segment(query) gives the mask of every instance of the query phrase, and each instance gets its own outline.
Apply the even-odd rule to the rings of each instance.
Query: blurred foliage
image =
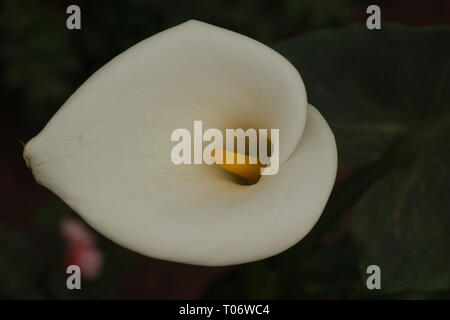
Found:
[[[214,1],[154,0],[108,1],[104,0],[88,1],[73,1],[65,5],[57,2],[30,0],[19,1],[5,0],[0,5],[0,33],[1,37],[0,52],[2,94],[15,102],[11,109],[15,111],[36,131],[42,128],[53,114],[76,88],[94,72],[118,54],[138,42],[160,31],[191,19],[197,19],[234,30],[265,42],[271,42],[291,34],[319,27],[342,25],[347,17],[349,4],[347,0],[321,0],[319,6],[316,0],[294,1],[296,0],[270,1],[247,0],[243,1]],[[81,8],[82,22],[82,30],[70,31],[65,27],[67,15],[65,11],[68,4],[79,4]]]
[[[416,29],[383,26],[382,31],[370,32],[363,28],[355,27],[332,31],[313,32],[275,45],[299,70],[306,85],[309,101],[323,113],[336,135],[341,165],[351,165],[359,169],[334,189],[322,218],[304,240],[286,252],[266,260],[244,265],[209,291],[208,298],[327,298],[450,298],[450,219],[448,213],[449,157],[450,49],[450,31],[444,28]],[[82,7],[82,30],[70,31],[65,28],[66,5],[56,1],[4,0],[0,5],[0,34],[1,92],[8,105],[6,112],[11,112],[35,131],[40,130],[51,116],[86,78],[119,53],[148,36],[190,19],[198,19],[242,33],[270,45],[309,30],[343,26],[348,19],[350,6],[348,0],[216,1],[105,1],[72,1]],[[113,296],[133,258],[129,251],[106,241],[99,243],[106,257],[104,272],[98,279],[85,285],[80,293],[65,288],[64,252],[58,226],[62,218],[74,213],[58,200],[52,199],[36,213],[32,226],[25,230],[12,229],[0,222],[0,295],[12,298],[104,298]],[[382,270],[382,291],[367,291],[365,266],[378,263]]]
[[[63,97],[67,97],[70,93],[69,81],[71,76],[79,69],[80,63],[76,56],[71,50],[71,44],[65,29],[60,26],[64,24],[64,18],[42,6],[39,1],[3,1],[0,10],[0,33],[2,40],[0,44],[0,59],[2,67],[1,77],[2,89],[2,95],[15,100],[18,108],[25,121],[41,126],[57,108]]]
[[[63,202],[55,198],[46,203],[35,215],[32,229],[27,232],[11,231],[0,225],[0,269],[2,273],[0,280],[0,294],[9,297],[20,299],[86,299],[111,297],[118,288],[125,272],[133,261],[129,251],[111,243],[102,242],[99,247],[106,257],[106,262],[100,276],[94,281],[83,281],[81,290],[68,290],[66,286],[66,280],[68,276],[65,272],[65,251],[60,233],[59,225],[63,217],[74,214]]]
[[[338,143],[340,164],[361,165],[374,164],[385,169],[357,202],[352,220],[351,231],[363,251],[360,261],[362,274],[369,264],[378,264],[383,271],[383,292],[396,292],[404,290],[444,290],[450,288],[450,196],[448,188],[450,184],[450,109],[450,28],[435,28],[417,29],[384,24],[380,32],[371,32],[364,27],[354,27],[336,31],[318,32],[285,42],[278,47],[299,69],[305,82],[310,102],[316,105],[330,123]]]

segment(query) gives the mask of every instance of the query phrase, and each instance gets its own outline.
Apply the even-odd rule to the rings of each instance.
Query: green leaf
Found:
[[[383,30],[371,31],[364,27],[352,27],[336,31],[325,31],[312,33],[280,44],[277,49],[291,61],[301,73],[307,90],[309,102],[318,108],[329,122],[338,142],[339,160],[341,165],[363,165],[371,163],[381,157],[396,140],[406,137],[413,131],[440,118],[443,112],[447,112],[450,100],[449,80],[450,72],[450,28],[439,28],[417,29],[383,24]]]
[[[449,158],[445,164],[439,159],[430,159],[393,172],[374,185],[359,202],[355,210],[352,229],[355,236],[365,249],[365,253],[361,262],[362,270],[370,264],[378,264],[382,271],[383,291],[394,291],[410,289],[427,290],[446,289],[450,287],[450,216],[448,210],[450,206],[450,198],[448,192],[450,173],[448,169]]]
[[[365,272],[367,265],[376,264],[381,267],[383,293],[393,292],[443,290],[450,288],[450,194],[450,58],[450,28],[437,28],[419,29],[388,25],[384,25],[382,30],[370,31],[363,27],[353,27],[336,31],[319,32],[285,42],[279,46],[279,50],[292,61],[299,70],[307,88],[309,102],[317,107],[329,122],[337,140],[340,163],[382,168],[374,182],[361,197],[355,208],[351,230],[362,250],[360,269],[363,282],[368,277]]]

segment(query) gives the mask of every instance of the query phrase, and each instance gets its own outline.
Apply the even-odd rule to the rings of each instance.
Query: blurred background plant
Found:
[[[449,176],[450,32],[448,28],[413,29],[383,24],[389,22],[415,26],[450,25],[450,4],[446,1],[359,1],[355,0],[211,1],[103,1],[25,1],[3,0],[0,6],[0,45],[2,116],[2,188],[3,209],[0,218],[0,297],[41,299],[132,298],[298,298],[306,299],[363,298],[450,298],[450,253]],[[248,35],[281,51],[300,71],[307,87],[309,101],[322,112],[335,132],[339,148],[340,166],[337,183],[323,216],[310,234],[296,246],[273,258],[240,266],[211,268],[165,262],[141,256],[112,243],[91,229],[54,195],[36,184],[21,158],[22,149],[18,139],[26,141],[37,133],[77,87],[94,72],[115,56],[140,40],[189,19],[198,19]],[[365,23],[367,6],[378,2],[382,9],[383,30],[371,32],[364,28],[347,26],[352,23]],[[80,264],[84,277],[82,290],[67,290],[65,266],[75,261]],[[367,291],[365,268],[371,264],[379,264],[382,270],[382,291]],[[82,13],[82,30],[72,31],[66,29],[66,6],[78,3]]]

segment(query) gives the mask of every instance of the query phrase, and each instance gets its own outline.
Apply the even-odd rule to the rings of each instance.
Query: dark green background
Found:
[[[113,298],[266,298],[315,299],[450,298],[450,167],[450,30],[450,3],[446,1],[352,1],[348,0],[218,1],[24,1],[4,0],[0,6],[0,74],[2,105],[2,156],[0,234],[0,298],[62,299]],[[68,291],[65,286],[64,246],[58,226],[63,217],[76,215],[49,191],[35,184],[22,159],[22,147],[18,139],[26,141],[35,135],[76,88],[94,72],[115,56],[137,42],[189,19],[198,19],[245,34],[280,51],[298,68],[307,88],[308,100],[322,112],[336,135],[340,165],[337,183],[323,216],[310,234],[296,246],[275,257],[246,265],[216,268],[199,267],[161,261],[141,256],[112,243],[98,234],[98,245],[106,257],[101,275],[93,281],[84,280],[82,291]],[[382,11],[383,30],[371,31],[364,28],[368,4],[380,4]],[[365,268],[371,264],[380,265],[382,272],[382,290],[370,291],[365,286]],[[66,30],[66,6],[78,3],[82,12],[82,30]]]

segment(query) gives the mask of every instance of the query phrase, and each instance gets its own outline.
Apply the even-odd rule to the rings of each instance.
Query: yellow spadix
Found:
[[[223,158],[222,163],[217,163],[217,165],[229,172],[238,176],[244,179],[249,184],[254,184],[258,182],[261,177],[261,168],[263,168],[267,165],[260,163],[259,158],[248,155],[240,154],[232,151],[224,150],[218,155]],[[233,159],[232,163],[226,163],[228,159]],[[211,155],[214,157],[216,153],[213,151]]]

